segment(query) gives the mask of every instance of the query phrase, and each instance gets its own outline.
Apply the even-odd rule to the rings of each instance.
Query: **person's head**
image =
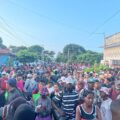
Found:
[[[26,104],[21,104],[17,109],[15,112],[13,120],[35,120],[36,114],[30,105]]]
[[[2,72],[2,78],[5,78],[7,74],[6,72]]]
[[[17,81],[22,80],[22,77],[21,76],[17,76]]]
[[[77,81],[76,87],[77,91],[79,91],[83,89],[84,87],[84,82],[82,81]]]
[[[44,88],[43,86],[40,92],[42,98],[44,99],[49,95],[49,91],[48,91],[47,87],[44,86]]]
[[[27,77],[29,79],[33,78],[32,77],[32,74],[28,74]]]
[[[106,85],[110,84],[111,80],[110,78],[106,78],[105,80],[104,78],[104,84]]]
[[[15,112],[18,107],[22,104],[27,103],[26,99],[23,98],[23,97],[19,97],[17,98],[10,103],[10,106],[12,106],[12,110]]]
[[[59,91],[59,86],[56,82],[56,84],[54,84],[54,91],[57,92]]]
[[[100,90],[100,95],[103,100],[106,100],[109,96],[109,91],[110,93],[109,88],[105,87],[102,87]]]
[[[36,79],[38,75],[35,73],[34,72],[33,76],[34,81]]]
[[[87,84],[88,82],[88,89],[93,90],[94,90],[94,88],[95,80],[93,78],[89,78]]]
[[[16,87],[16,79],[12,78],[8,79],[6,83],[7,83],[6,86],[6,87],[8,91],[11,90],[11,89]]]
[[[120,80],[116,80],[115,83],[115,88],[118,93],[120,92]]]
[[[70,92],[73,90],[73,82],[71,78],[66,78],[66,86],[65,86],[67,91]]]
[[[95,89],[99,90],[101,87],[101,82],[98,80],[96,80],[94,86]]]
[[[90,91],[86,90],[83,94],[83,99],[85,104],[89,107],[91,107],[93,104],[94,97],[94,93]]]
[[[116,100],[112,102],[110,107],[112,114],[112,120],[120,120],[120,99]]]

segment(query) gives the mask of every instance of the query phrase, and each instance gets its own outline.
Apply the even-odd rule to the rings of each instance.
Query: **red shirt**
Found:
[[[2,90],[6,90],[6,81],[8,80],[7,76],[6,78],[2,78],[0,79],[1,83],[1,88]]]

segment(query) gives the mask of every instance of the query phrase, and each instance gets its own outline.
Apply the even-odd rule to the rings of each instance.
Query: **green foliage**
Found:
[[[21,50],[27,50],[27,47],[23,46],[18,46],[20,47],[14,46],[10,46],[10,50],[11,49],[13,53],[16,53],[20,51]]]
[[[95,63],[100,63],[100,61],[102,58],[102,54],[98,53],[91,52],[88,52],[81,54],[77,56],[77,62],[80,63],[87,63],[88,64],[89,63],[93,65]]]
[[[95,63],[100,63],[100,59],[101,60],[103,55],[99,53],[88,50],[86,50],[82,47],[78,45],[74,44],[69,44],[65,46],[63,50],[63,53],[58,53],[57,58],[56,56],[56,61],[58,62],[62,62],[77,63],[84,63],[93,65]]]
[[[99,72],[102,70],[109,70],[110,69],[109,66],[107,66],[99,64],[94,64],[92,67],[84,69],[84,72],[93,72],[94,71],[98,73]]]
[[[28,48],[30,52],[33,52],[41,54],[44,49],[44,48],[38,45],[34,45],[32,46],[31,46]]]
[[[64,54],[59,52],[56,58],[56,61],[59,62],[66,62],[67,60],[67,59],[64,55]]]
[[[63,54],[68,55],[70,53],[72,55],[76,55],[82,53],[86,52],[85,51],[85,49],[81,46],[74,44],[70,44],[66,45],[63,49]]]
[[[4,45],[3,46],[3,41],[1,37],[0,38],[0,48],[4,49],[8,48]]]
[[[34,62],[37,58],[37,54],[29,51],[27,50],[20,50],[16,55],[18,60],[23,63],[27,63]]]

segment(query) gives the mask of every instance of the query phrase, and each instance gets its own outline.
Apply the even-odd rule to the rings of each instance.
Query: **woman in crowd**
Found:
[[[37,102],[36,111],[38,114],[36,118],[36,120],[51,120],[51,115],[50,117],[51,113],[51,109],[52,109],[51,105],[51,101],[49,97],[48,96],[49,93],[47,88],[45,87],[44,86],[41,90],[40,95],[41,93],[41,95]]]
[[[83,95],[84,99],[84,100],[83,104],[77,106],[76,111],[76,120],[101,120],[101,115],[100,111],[98,107],[93,105],[94,93],[90,91],[85,91]]]

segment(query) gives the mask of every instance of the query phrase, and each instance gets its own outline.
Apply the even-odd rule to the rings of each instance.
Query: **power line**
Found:
[[[112,19],[120,13],[120,9],[118,10],[112,15],[105,20],[100,26],[96,27],[96,29],[87,37],[89,38],[95,34],[96,34],[97,31],[106,24]]]
[[[22,41],[22,43],[24,43],[25,45],[29,45],[22,38],[16,34],[16,32],[14,31],[15,34],[12,33],[12,32],[5,28],[4,26],[3,29],[8,32],[11,35],[17,40],[19,39],[20,41]],[[14,29],[6,22],[3,17],[0,16],[0,18],[2,20],[2,22],[4,22],[5,25],[10,29]],[[15,34],[16,34],[16,35]]]
[[[2,19],[2,21],[11,29],[12,28],[12,31],[14,28],[17,28],[17,31],[16,32],[19,32],[29,37],[34,39],[37,39],[40,40],[40,39],[33,35],[27,32],[23,31],[23,30],[17,27],[15,27],[16,25],[13,24],[13,23],[10,23],[11,25],[8,24],[7,21],[2,16],[0,16],[1,19]],[[11,26],[12,25],[12,26]],[[13,27],[14,26],[14,27]]]
[[[83,30],[83,27],[81,31],[80,28],[68,25],[62,22],[52,18],[39,13],[39,12],[36,11],[32,9],[28,8],[16,3],[11,0],[8,0],[10,4],[15,5],[13,6],[18,6],[18,7],[28,11],[30,12],[30,11],[34,14],[40,17],[41,18],[43,18],[58,24],[64,26],[64,27],[68,27],[68,28],[72,29],[85,33],[89,34],[91,32],[86,31],[88,30]]]

